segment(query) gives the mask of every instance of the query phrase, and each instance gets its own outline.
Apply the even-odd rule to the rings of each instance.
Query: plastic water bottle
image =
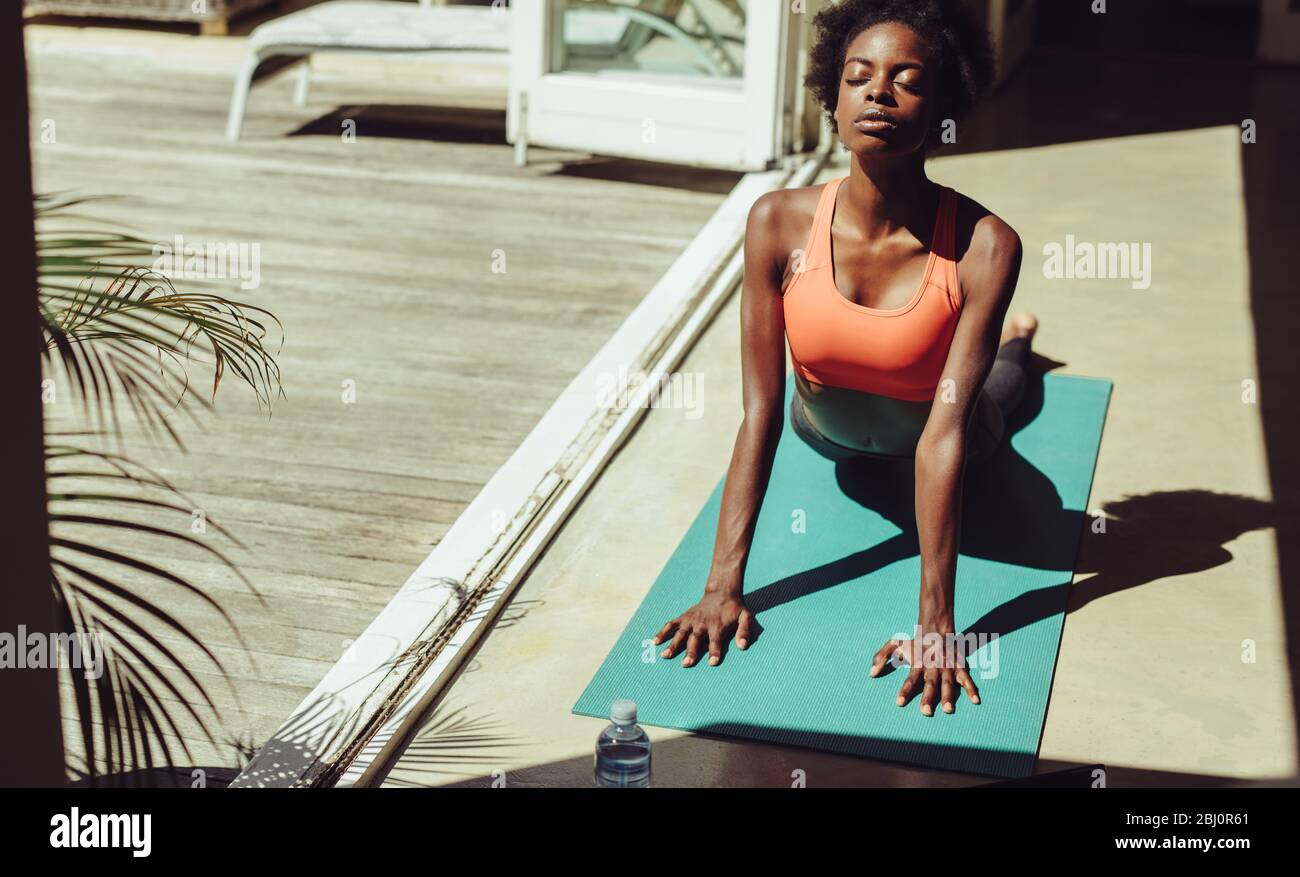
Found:
[[[644,730],[636,723],[637,709],[635,702],[625,699],[613,701],[611,712],[611,724],[604,729],[598,737],[595,753],[595,780],[598,787],[625,787],[646,788],[650,787],[650,774],[651,764],[650,741]]]

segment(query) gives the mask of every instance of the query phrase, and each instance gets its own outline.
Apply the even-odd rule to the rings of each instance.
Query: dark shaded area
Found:
[[[425,140],[453,143],[493,144],[505,146],[505,110],[425,105],[388,104],[360,104],[340,107],[330,113],[312,120],[291,132],[286,136],[323,135],[339,137],[347,121],[354,121],[356,135]]]
[[[1,327],[0,370],[14,389],[7,398],[3,450],[6,467],[3,501],[4,528],[0,528],[0,549],[5,562],[5,583],[0,592],[0,631],[11,638],[9,650],[27,650],[27,635],[48,636],[62,629],[59,609],[51,583],[42,404],[40,392],[42,335],[39,330],[27,74],[22,28],[22,9],[11,3],[0,14],[0,80],[9,84],[2,117],[5,136],[0,137],[0,158],[6,171],[0,175],[0,204],[5,232],[0,238],[0,258],[6,267],[12,311]],[[12,667],[13,651],[0,669],[0,701],[11,715],[0,727],[0,786],[55,786],[63,780],[63,741],[57,668]]]
[[[1012,149],[1225,125],[1239,128],[1245,119],[1254,118],[1262,131],[1256,148],[1264,146],[1265,136],[1280,137],[1286,130],[1300,68],[1256,65],[1233,60],[1177,56],[1159,57],[1065,46],[1036,49],[959,131],[958,140],[939,154],[959,154]]]
[[[1025,778],[999,781],[981,786],[986,788],[1093,788],[1097,782],[1098,771],[1104,775],[1105,765],[1094,764],[1043,773]]]
[[[933,770],[960,770],[970,775],[1018,778],[1032,775],[1036,754],[986,749],[967,745],[948,746],[909,739],[898,739],[858,734],[849,735],[826,732],[811,732],[804,728],[721,721],[692,732],[705,735],[795,745],[789,742],[794,739],[801,741],[798,745],[836,753],[845,753],[917,767],[933,765]]]
[[[1277,506],[1273,521],[1286,634],[1292,708],[1300,724],[1300,566],[1300,465],[1296,459],[1300,441],[1300,389],[1297,385],[1300,358],[1295,349],[1300,335],[1300,305],[1293,264],[1300,228],[1300,175],[1295,171],[1296,145],[1300,140],[1300,68],[1256,71],[1246,107],[1259,126],[1258,142],[1241,146],[1249,254],[1252,315],[1255,333],[1257,376],[1244,375],[1257,381],[1271,493]],[[1296,755],[1300,759],[1300,740],[1296,740]]]
[[[564,175],[616,181],[725,195],[729,194],[744,175],[736,172],[605,156],[593,156],[582,160],[566,162],[554,172],[558,175]]]
[[[1140,0],[1136,2],[1108,1],[1105,14],[1094,14],[1091,2],[1064,2],[1045,0],[1038,5],[1035,33],[1036,46],[1073,45],[1097,50],[1198,55],[1202,57],[1254,58],[1259,26],[1258,0]]]
[[[1149,770],[1134,766],[1050,760],[1039,760],[1032,776],[1008,780],[994,780],[978,775],[826,753],[792,745],[745,740],[738,749],[735,739],[718,735],[728,729],[720,728],[657,741],[652,746],[652,786],[664,788],[733,787],[789,788],[794,784],[793,771],[801,771],[808,788],[919,787],[940,788],[995,787],[1092,788],[1095,770],[1102,769],[1106,788],[1204,788],[1296,786],[1295,780],[1246,780],[1229,776]],[[413,739],[407,754],[414,753],[421,773],[440,788],[533,787],[594,787],[593,754],[506,769],[526,756],[526,748],[503,749],[504,740],[488,740],[483,747],[450,745],[444,735],[436,733],[427,739]],[[700,771],[701,762],[723,762],[722,773],[732,781],[715,782],[716,770]],[[601,722],[591,721],[592,751]],[[398,778],[389,781],[398,786],[415,787],[421,785]],[[948,748],[913,744],[923,750]],[[939,753],[928,751],[911,753],[932,757]],[[734,758],[726,758],[723,750],[735,750]],[[444,721],[434,712],[435,721]]]

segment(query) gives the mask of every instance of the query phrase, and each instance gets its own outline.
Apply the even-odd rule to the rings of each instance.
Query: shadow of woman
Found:
[[[1250,530],[1269,526],[1275,515],[1272,503],[1251,497],[1200,490],[1167,491],[1133,496],[1103,506],[1105,533],[1093,533],[1092,520],[1080,509],[1066,508],[1052,480],[1013,448],[1011,438],[1041,414],[1044,397],[1044,369],[1033,370],[1024,397],[1007,421],[1004,437],[997,451],[984,461],[968,463],[963,486],[960,553],[969,557],[1061,574],[1058,584],[1032,589],[996,606],[966,627],[966,632],[984,636],[1002,636],[1064,611],[1071,612],[1102,596],[1169,576],[1209,569],[1233,559],[1224,544]],[[773,582],[745,595],[746,604],[756,615],[784,603],[863,576],[919,554],[915,517],[915,478],[912,460],[895,462],[863,457],[836,463],[836,480],[844,494],[892,522],[901,532],[871,547]],[[1094,574],[1072,589],[1075,572]],[[1091,537],[1079,543],[1084,526]]]

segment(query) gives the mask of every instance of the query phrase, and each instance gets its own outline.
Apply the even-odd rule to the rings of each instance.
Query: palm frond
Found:
[[[139,519],[139,514],[163,514],[189,522],[195,504],[156,472],[122,455],[86,448],[74,441],[88,433],[52,434],[47,438],[46,455],[51,531],[51,576],[63,634],[98,637],[112,646],[102,653],[105,671],[97,680],[76,672],[70,673],[87,775],[96,783],[106,763],[111,774],[123,779],[135,771],[152,771],[159,763],[175,768],[173,740],[183,757],[192,758],[186,739],[197,735],[215,747],[220,746],[220,718],[214,698],[193,668],[195,652],[217,674],[226,676],[226,667],[193,627],[166,607],[172,600],[157,595],[172,592],[197,600],[231,628],[239,645],[248,648],[229,614],[203,589],[158,564],[128,551],[101,547],[124,533],[202,553],[231,570],[265,605],[265,601],[223,552],[194,536]],[[208,520],[211,531],[229,537],[227,530]]]
[[[184,448],[179,432],[172,425],[172,414],[181,413],[197,424],[194,406],[208,410],[225,374],[231,374],[252,388],[260,408],[271,409],[275,400],[284,396],[278,364],[269,342],[274,331],[283,341],[283,327],[269,310],[211,292],[178,291],[169,277],[149,266],[156,248],[143,238],[114,231],[67,225],[69,220],[88,221],[73,209],[103,199],[62,196],[36,197],[38,289],[46,366],[79,398],[86,422],[122,442],[123,426],[119,410],[128,411],[151,443],[165,440]],[[195,362],[209,367],[213,379],[210,398],[190,392],[189,366]]]

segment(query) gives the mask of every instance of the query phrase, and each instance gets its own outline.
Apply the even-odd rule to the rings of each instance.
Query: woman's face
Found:
[[[900,23],[886,22],[871,27],[860,34],[848,45],[841,78],[835,117],[840,138],[851,153],[885,156],[902,155],[924,149],[928,134],[935,123],[932,119],[936,102],[937,65],[930,47],[915,31]]]

